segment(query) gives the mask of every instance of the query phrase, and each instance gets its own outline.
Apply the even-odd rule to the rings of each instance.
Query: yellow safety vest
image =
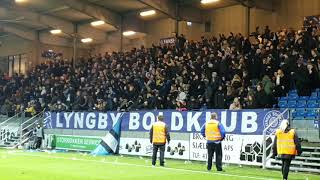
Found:
[[[288,155],[297,155],[296,145],[295,145],[294,141],[294,137],[295,133],[294,129],[292,129],[288,132],[286,133],[281,130],[278,129],[276,132],[277,142],[277,151],[279,155],[285,154]]]
[[[153,124],[153,138],[152,142],[158,144],[165,144],[166,142],[165,126],[166,124],[164,122],[158,121]]]
[[[218,141],[222,139],[219,127],[219,122],[215,120],[210,120],[206,122],[206,126],[205,133],[207,140],[212,141]]]

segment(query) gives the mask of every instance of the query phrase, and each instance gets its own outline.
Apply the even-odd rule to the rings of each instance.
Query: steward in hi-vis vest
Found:
[[[169,145],[170,139],[170,137],[167,126],[166,125],[164,121],[163,123],[163,116],[161,115],[158,116],[158,121],[153,124],[150,130],[150,143],[154,144],[153,145],[152,166],[153,165],[154,167],[156,163],[157,153],[159,148],[160,152],[160,166],[164,166],[164,159],[165,145],[167,141]]]
[[[283,120],[280,125],[279,129],[277,130],[275,134],[275,138],[273,146],[273,155],[274,157],[278,155],[281,158],[282,162],[282,170],[283,180],[287,180],[290,167],[291,163],[291,160],[297,155],[301,155],[302,151],[301,149],[301,145],[299,139],[295,130],[290,128],[288,120]]]
[[[201,129],[201,133],[203,137],[205,137],[207,141],[208,159],[207,170],[210,171],[212,167],[212,161],[214,153],[216,153],[216,167],[217,171],[222,171],[222,147],[221,142],[225,137],[225,130],[222,124],[217,120],[218,118],[217,113],[212,113],[211,115],[211,119],[204,124]]]

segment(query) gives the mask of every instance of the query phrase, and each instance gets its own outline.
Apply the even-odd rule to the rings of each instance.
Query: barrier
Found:
[[[45,112],[45,122],[47,129],[68,129],[78,131],[88,132],[88,130],[95,131],[103,131],[107,132],[120,118],[123,118],[121,127],[122,133],[120,141],[120,146],[119,153],[128,155],[151,156],[152,152],[152,146],[148,137],[148,132],[152,124],[156,120],[156,116],[162,114],[169,129],[172,135],[172,141],[166,147],[166,157],[169,158],[189,160],[206,161],[207,159],[206,141],[199,133],[202,125],[209,119],[212,112],[218,113],[219,120],[225,127],[227,135],[225,139],[222,143],[223,149],[223,162],[228,163],[255,165],[262,166],[263,152],[263,132],[266,127],[270,126],[269,130],[276,130],[282,119],[288,118],[289,113],[281,110],[269,109],[243,110],[234,111],[228,110],[214,110],[198,111],[188,111],[184,112],[164,110],[162,111],[116,112],[108,112],[104,113],[94,112],[62,112],[58,113],[50,112]],[[266,140],[269,146],[274,139],[270,138]],[[69,148],[75,150],[82,150],[84,149]],[[74,138],[79,138],[82,136],[74,136]],[[89,148],[85,151],[93,150]],[[269,149],[266,153],[270,153]]]

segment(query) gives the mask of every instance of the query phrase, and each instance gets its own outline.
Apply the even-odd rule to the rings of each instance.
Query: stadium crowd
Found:
[[[99,54],[86,59],[80,58],[77,62],[75,68],[70,61],[56,60],[38,65],[25,75],[14,75],[10,78],[5,74],[0,77],[0,99],[1,113],[6,114],[23,110],[33,114],[44,109],[55,111],[88,111],[162,109],[176,109],[180,110],[193,109],[220,108],[240,109],[245,108],[267,108],[274,107],[277,103],[276,98],[285,95],[291,89],[297,89],[300,96],[310,95],[312,89],[320,88],[320,37],[315,28],[309,28],[303,31],[284,30],[273,32],[267,27],[260,33],[258,29],[248,39],[240,34],[221,35],[217,38],[213,37],[209,39],[202,37],[200,41],[188,41],[183,35],[177,36],[175,44],[154,46],[147,48],[143,47],[126,52],[118,52]]]

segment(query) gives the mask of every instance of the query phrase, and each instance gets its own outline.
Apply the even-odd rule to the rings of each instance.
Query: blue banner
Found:
[[[106,131],[111,129],[115,125],[118,120],[122,119],[121,131],[149,131],[153,123],[155,122],[158,115],[164,115],[164,120],[171,132],[179,132],[183,133],[188,132],[199,132],[206,120],[209,120],[212,112],[217,112],[219,121],[224,125],[227,133],[232,134],[237,134],[260,135],[263,133],[263,129],[268,126],[274,121],[276,117],[280,117],[271,127],[268,132],[269,133],[275,130],[283,119],[288,118],[288,112],[284,113],[280,110],[268,109],[240,110],[221,110],[213,109],[215,110],[197,111],[174,111],[170,110],[156,111],[121,112],[46,112],[44,121],[46,128],[61,129],[92,130],[101,130]]]

